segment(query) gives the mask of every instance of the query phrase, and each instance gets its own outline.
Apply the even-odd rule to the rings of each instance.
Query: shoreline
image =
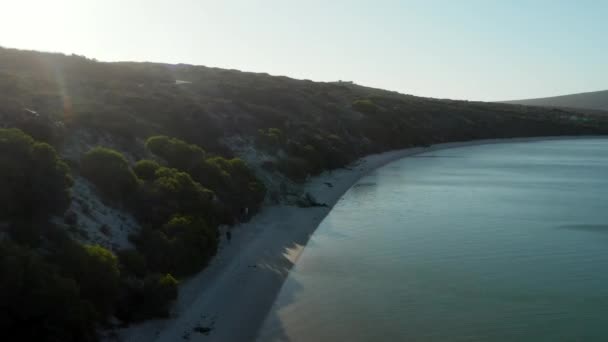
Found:
[[[489,144],[581,139],[606,139],[606,136],[553,136],[547,137],[513,138],[477,140],[436,144],[428,147],[414,147],[366,156],[353,163],[350,168],[327,171],[307,181],[303,186],[303,190],[311,194],[318,202],[327,204],[327,207],[303,208],[285,205],[267,205],[249,222],[232,227],[232,240],[228,243],[223,237],[217,254],[206,269],[181,283],[179,295],[170,318],[163,320],[151,320],[117,331],[117,341],[155,341],[160,342],[181,340],[188,341],[250,341],[255,339],[274,303],[291,269],[303,251],[310,237],[338,201],[359,179],[378,168],[405,157],[446,149]],[[211,328],[207,335],[195,331],[196,327]]]

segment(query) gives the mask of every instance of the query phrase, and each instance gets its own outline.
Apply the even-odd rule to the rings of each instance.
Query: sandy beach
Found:
[[[343,194],[364,175],[388,163],[412,155],[449,148],[483,144],[573,138],[569,137],[545,137],[539,138],[499,139],[439,144],[428,147],[412,148],[372,155],[361,159],[348,168],[328,172],[313,178],[305,184],[305,188],[319,203],[326,203],[328,207],[303,208],[281,205],[267,206],[249,222],[232,228],[232,241],[222,240],[219,252],[210,265],[201,273],[183,282],[180,286],[180,293],[170,319],[149,321],[117,332],[119,341],[164,342],[183,340],[194,341],[254,341],[258,330],[264,321],[290,270],[297,260],[311,235]]]

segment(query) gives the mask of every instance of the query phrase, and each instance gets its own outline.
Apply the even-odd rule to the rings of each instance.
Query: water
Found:
[[[350,189],[318,228],[287,280],[260,333],[259,341],[608,341],[608,140],[585,139],[485,145],[436,151],[392,163],[363,178]]]

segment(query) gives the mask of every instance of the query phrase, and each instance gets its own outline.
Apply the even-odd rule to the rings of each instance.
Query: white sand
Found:
[[[301,208],[281,205],[265,207],[252,221],[233,227],[233,236],[230,244],[223,241],[220,250],[209,267],[180,286],[180,294],[171,319],[157,321],[149,321],[118,332],[119,340],[144,342],[159,341],[251,341],[255,339],[258,330],[264,321],[290,270],[300,255],[309,238],[332,207],[351,186],[365,174],[392,161],[414,154],[455,147],[504,142],[516,142],[567,138],[546,138],[502,139],[440,144],[425,148],[414,148],[388,152],[363,158],[349,169],[342,169],[325,173],[309,181],[305,187],[319,202],[326,203],[330,207]],[[207,335],[192,331],[196,326],[211,327],[211,332]],[[332,187],[326,186],[326,182],[332,183]]]
[[[78,176],[75,180],[72,190],[72,200],[69,208],[67,212],[75,215],[77,221],[76,225],[79,229],[78,231],[68,230],[73,238],[84,243],[91,244],[97,244],[114,251],[125,249],[134,248],[128,238],[130,234],[139,230],[140,228],[136,220],[130,213],[110,205],[105,204],[95,190],[93,185],[83,178]],[[65,224],[63,217],[55,217],[54,222],[60,226]]]

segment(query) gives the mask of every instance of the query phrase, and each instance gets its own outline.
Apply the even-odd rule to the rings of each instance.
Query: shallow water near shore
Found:
[[[434,151],[402,159],[379,169],[364,177],[346,193],[317,229],[285,283],[259,334],[259,341],[381,341],[390,340],[435,341],[515,341],[608,340],[608,161],[608,139],[575,139],[471,146]]]

